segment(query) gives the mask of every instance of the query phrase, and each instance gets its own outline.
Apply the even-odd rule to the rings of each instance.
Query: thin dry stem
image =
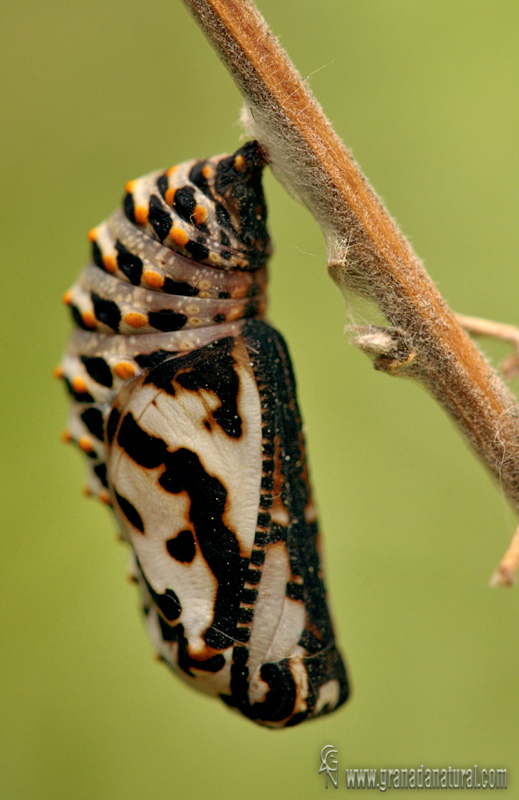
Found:
[[[367,182],[320,108],[252,2],[245,0],[184,0],[235,80],[245,100],[247,129],[266,150],[273,170],[290,192],[308,207],[321,226],[328,245],[330,273],[343,292],[354,291],[376,302],[393,328],[400,331],[413,358],[401,373],[420,380],[446,409],[491,472],[499,480],[514,507],[519,510],[519,411],[515,400],[457,322],[407,242]]]

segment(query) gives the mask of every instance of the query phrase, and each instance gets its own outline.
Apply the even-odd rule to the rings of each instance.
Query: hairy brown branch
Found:
[[[367,182],[320,108],[252,2],[245,0],[184,0],[233,76],[245,100],[248,131],[266,148],[274,172],[291,192],[309,208],[321,226],[328,245],[330,273],[342,291],[354,291],[376,302],[410,355],[398,368],[385,370],[393,374],[405,374],[419,379],[446,409],[492,473],[499,480],[514,507],[519,510],[519,411],[516,401],[457,322],[407,242]]]

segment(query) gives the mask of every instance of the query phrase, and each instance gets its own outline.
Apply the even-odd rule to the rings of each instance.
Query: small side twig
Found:
[[[516,582],[517,572],[519,565],[519,526],[515,532],[509,547],[501,561],[491,577],[490,582],[490,587],[501,586],[499,587],[511,586]]]
[[[258,140],[268,155],[274,173],[297,199],[307,206],[321,226],[328,246],[330,274],[344,293],[354,291],[376,302],[393,330],[397,330],[414,357],[395,374],[407,374],[420,381],[445,408],[491,472],[498,479],[513,506],[519,511],[519,410],[516,401],[464,331],[426,273],[420,261],[360,171],[309,90],[271,32],[251,0],[184,0],[238,85],[246,103],[245,119],[248,132]]]
[[[511,380],[519,375],[519,330],[516,326],[461,314],[456,314],[456,318],[458,322],[470,335],[494,338],[511,344],[516,352],[504,359],[500,366],[501,371],[507,380]]]

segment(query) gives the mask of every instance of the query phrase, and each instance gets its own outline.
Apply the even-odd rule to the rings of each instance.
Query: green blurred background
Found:
[[[137,609],[135,590],[125,580],[127,553],[115,540],[113,522],[104,506],[80,496],[85,467],[79,455],[58,443],[68,412],[63,390],[51,378],[70,328],[60,297],[76,277],[87,256],[86,232],[115,208],[127,179],[181,161],[237,148],[239,94],[180,1],[21,2],[4,7],[2,30],[2,289],[1,293],[2,597],[0,800],[128,800],[184,798],[318,798],[325,790],[318,757],[325,743],[337,747],[340,767],[507,766],[510,797],[519,797],[517,668],[519,660],[518,591],[488,590],[488,578],[507,545],[516,522],[504,499],[437,405],[417,386],[378,375],[343,335],[345,304],[327,275],[324,245],[312,218],[267,174],[266,182],[275,252],[271,272],[271,318],[285,335],[294,357],[326,550],[327,574],[339,636],[349,662],[354,690],[350,703],[331,717],[283,732],[263,730],[183,685],[154,660]],[[458,311],[518,323],[517,218],[519,207],[519,4],[514,0],[260,0],[261,9],[375,187],[412,242],[446,299]],[[497,361],[507,350],[484,345]]]

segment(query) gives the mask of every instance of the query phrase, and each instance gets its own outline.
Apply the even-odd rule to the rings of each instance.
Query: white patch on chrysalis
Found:
[[[336,678],[325,683],[320,687],[314,711],[314,715],[316,715],[320,712],[327,706],[332,709],[336,706],[339,701],[340,693],[340,686]]]

